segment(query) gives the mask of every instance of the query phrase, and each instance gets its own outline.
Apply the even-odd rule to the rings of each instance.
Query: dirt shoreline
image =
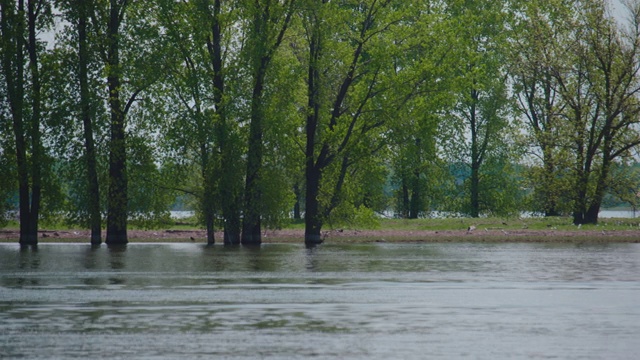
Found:
[[[517,230],[494,230],[477,229],[472,231],[460,230],[442,230],[438,231],[428,230],[348,230],[324,230],[323,236],[326,243],[383,242],[531,242],[573,242],[640,243],[640,229],[624,230],[532,230],[527,229]],[[202,230],[129,230],[128,234],[130,243],[149,242],[195,242],[202,243],[206,242],[206,232]],[[39,241],[43,243],[50,242],[89,242],[90,232],[83,230],[40,230],[39,235]],[[263,231],[262,243],[302,243],[304,238],[304,230],[300,229],[282,229]],[[19,235],[18,230],[0,230],[0,242],[17,242]],[[216,232],[215,237],[217,243],[222,243],[222,233]]]

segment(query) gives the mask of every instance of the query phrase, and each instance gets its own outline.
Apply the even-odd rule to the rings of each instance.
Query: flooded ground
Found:
[[[197,244],[130,244],[127,248],[110,249],[105,246],[93,249],[87,244],[41,244],[37,250],[21,250],[16,244],[0,244],[0,359],[62,359],[77,358],[148,359],[254,359],[258,358],[377,359],[545,359],[634,359],[640,351],[640,244],[557,245],[549,244],[384,244],[324,245],[311,250],[296,244],[268,244],[258,248],[205,247]]]

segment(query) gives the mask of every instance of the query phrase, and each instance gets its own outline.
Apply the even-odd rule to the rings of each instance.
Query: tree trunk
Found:
[[[3,62],[8,96],[12,115],[16,149],[16,157],[18,174],[19,196],[20,236],[19,241],[21,245],[37,245],[37,234],[30,233],[30,213],[29,178],[26,154],[26,145],[24,135],[24,120],[23,116],[24,96],[24,61],[23,57],[24,43],[22,35],[24,31],[24,1],[20,0],[18,4],[18,14],[13,13],[13,4],[9,2],[2,4],[2,31],[4,43],[8,45],[3,52]],[[15,17],[15,30],[11,29],[10,21]]]
[[[218,191],[219,197],[222,201],[223,231],[224,229],[223,241],[225,245],[235,245],[240,244],[241,226],[236,176],[233,165],[238,161],[235,157],[233,149],[235,145],[230,140],[231,134],[226,113],[226,104],[224,103],[225,81],[223,69],[222,30],[220,19],[222,0],[215,0],[211,22],[211,31],[212,37],[208,39],[207,45],[213,71],[214,101],[218,118],[218,128],[217,135],[218,149],[221,157],[220,161],[221,175]]]
[[[101,236],[101,223],[100,200],[97,166],[96,153],[93,135],[93,125],[90,108],[90,99],[88,83],[88,64],[89,60],[87,48],[87,20],[89,16],[89,7],[91,2],[80,0],[76,4],[79,8],[78,32],[79,72],[80,98],[80,109],[84,132],[85,152],[87,171],[88,195],[88,205],[90,220],[91,237],[90,240],[92,245],[100,245],[102,241]]]
[[[32,150],[31,169],[32,182],[31,191],[31,203],[29,227],[29,233],[37,238],[38,225],[41,201],[42,176],[41,174],[43,151],[41,141],[40,125],[41,119],[41,86],[37,52],[36,27],[37,13],[35,1],[28,1],[28,13],[29,35],[28,48],[30,69],[32,80],[32,99],[31,136],[31,146]]]
[[[252,98],[249,143],[247,158],[247,164],[245,190],[245,206],[242,235],[241,241],[243,245],[257,245],[261,244],[261,220],[262,192],[260,187],[261,173],[263,158],[263,120],[262,97],[267,58],[260,61],[261,65],[256,73]]]
[[[309,160],[307,160],[306,175],[305,215],[305,244],[311,246],[323,243],[323,240],[321,236],[322,220],[320,212],[318,197],[319,197],[319,186],[321,178],[321,171],[314,166],[309,166]]]
[[[107,226],[106,243],[110,245],[120,245],[128,243],[127,232],[127,208],[128,188],[126,166],[126,149],[124,115],[120,98],[120,86],[121,88],[119,53],[119,31],[120,21],[119,14],[121,9],[117,0],[110,0],[110,18],[108,28],[108,54],[107,65],[108,69],[109,105],[111,114],[109,168],[109,187],[107,217]]]
[[[324,164],[316,164],[316,153],[315,155],[317,128],[319,120],[320,104],[319,94],[320,78],[318,63],[321,51],[320,36],[317,23],[312,30],[309,49],[309,60],[307,86],[308,106],[308,114],[306,120],[305,175],[305,243],[308,247],[323,243],[321,235],[322,221],[319,204],[319,192],[322,173],[321,166]]]
[[[201,143],[200,147],[202,167],[202,176],[204,184],[201,202],[202,209],[205,220],[207,243],[209,245],[215,245],[215,236],[214,234],[215,230],[214,221],[215,217],[214,200],[213,171],[208,147],[206,143]]]
[[[412,177],[412,184],[411,199],[409,205],[409,219],[417,219],[421,210],[421,199],[422,199],[420,179],[420,174],[418,170],[414,170]]]
[[[479,189],[479,175],[481,163],[481,158],[482,154],[480,153],[479,146],[478,121],[476,111],[476,105],[478,101],[478,90],[473,89],[471,93],[472,103],[471,103],[469,116],[471,133],[471,166],[470,189],[470,211],[469,215],[473,218],[478,218],[480,212]]]
[[[29,130],[31,136],[32,156],[32,165],[30,170],[27,158],[27,144],[25,139],[24,106],[25,99],[24,88],[24,71],[25,61],[23,56],[25,48],[24,38],[25,28],[25,9],[23,0],[18,0],[18,13],[14,12],[14,4],[10,2],[4,2],[0,4],[3,51],[3,69],[5,77],[7,94],[13,125],[15,140],[15,152],[18,171],[20,234],[19,243],[23,246],[36,246],[38,241],[37,235],[40,200],[40,158],[41,150],[39,125],[40,119],[40,88],[35,37],[35,15],[33,4],[29,3],[28,14],[28,38],[27,49],[29,56],[33,84],[32,113],[32,126]],[[32,187],[30,190],[29,179],[31,169]]]
[[[479,167],[475,162],[472,164],[471,175],[471,184],[470,193],[471,203],[470,216],[474,218],[478,218],[479,216]]]

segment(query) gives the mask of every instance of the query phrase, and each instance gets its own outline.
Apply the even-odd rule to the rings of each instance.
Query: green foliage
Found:
[[[107,205],[109,137],[111,133],[106,75],[118,74],[126,124],[128,187],[128,210],[135,226],[152,227],[167,221],[170,207],[178,196],[198,212],[203,224],[212,217],[220,228],[227,218],[241,217],[248,165],[259,151],[260,162],[254,191],[258,191],[260,220],[268,228],[279,228],[288,222],[297,194],[305,194],[305,166],[310,158],[319,169],[319,217],[330,226],[374,226],[377,215],[393,209],[399,217],[427,217],[437,213],[513,217],[524,211],[552,214],[584,213],[590,207],[626,203],[636,207],[639,183],[633,155],[640,142],[638,127],[640,2],[632,2],[627,10],[631,20],[626,28],[609,19],[603,0],[430,1],[370,0],[320,1],[311,0],[235,2],[155,0],[150,2],[127,2],[120,33],[120,66],[116,69],[105,64],[109,49],[106,35],[109,15],[107,2],[95,2],[88,20],[88,84],[103,217]],[[57,222],[62,215],[69,224],[89,226],[87,167],[80,100],[77,27],[81,1],[47,1],[37,29],[48,30],[53,21],[49,9],[62,12],[54,43],[37,42],[42,88],[42,154],[28,149],[25,157],[42,165],[43,182],[42,219]],[[0,88],[0,173],[0,206],[0,224],[16,206],[17,170],[6,74],[12,74],[3,60]],[[25,51],[23,116],[28,127],[35,92]],[[4,32],[0,56],[11,55],[10,33]],[[28,143],[38,135],[24,130]],[[306,133],[312,124],[316,132]]]

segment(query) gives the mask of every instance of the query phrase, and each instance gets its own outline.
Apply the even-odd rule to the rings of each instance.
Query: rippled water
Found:
[[[480,359],[556,358],[563,359],[634,359],[640,350],[640,244],[582,245],[516,244],[401,244],[325,245],[310,250],[298,244],[264,245],[260,248],[208,248],[193,244],[130,244],[126,249],[92,248],[86,244],[41,244],[37,251],[20,249],[15,244],[0,244],[0,359],[26,358],[205,359],[215,358],[248,359],[262,358],[439,359],[465,358]]]

